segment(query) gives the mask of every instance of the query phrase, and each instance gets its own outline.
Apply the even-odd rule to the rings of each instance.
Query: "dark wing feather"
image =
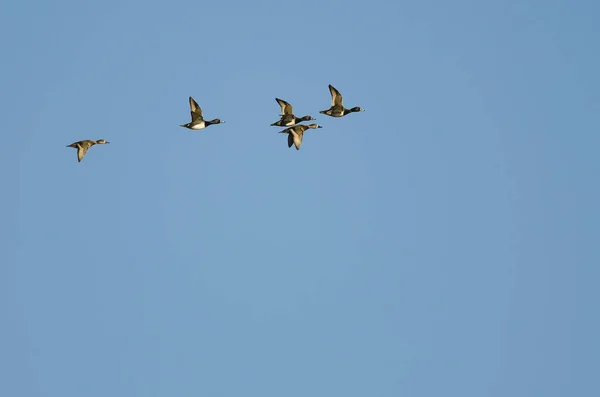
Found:
[[[203,119],[202,109],[199,106],[194,99],[190,96],[189,99],[191,114],[192,123],[193,122],[197,121],[202,121]]]
[[[337,89],[336,89],[331,85],[329,85],[329,89],[332,97],[332,106],[336,106],[337,105],[342,106],[342,96]]]
[[[281,114],[284,115],[289,114],[293,114],[293,109],[291,105],[287,102],[281,99],[277,98],[276,99],[281,108]]]

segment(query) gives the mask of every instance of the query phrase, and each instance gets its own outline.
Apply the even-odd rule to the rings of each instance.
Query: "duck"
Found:
[[[323,127],[315,123],[307,125],[298,125],[287,128],[278,133],[288,133],[288,146],[290,149],[292,145],[295,145],[296,149],[299,150],[302,143],[303,137],[304,132],[308,129],[322,128]]]
[[[360,112],[365,110],[357,106],[349,109],[348,109],[343,106],[343,98],[339,91],[331,85],[329,85],[329,89],[332,97],[332,106],[328,109],[319,112],[332,117],[341,117],[354,112]]]
[[[202,109],[198,105],[196,101],[190,96],[189,99],[191,118],[191,122],[183,124],[179,126],[194,130],[198,130],[203,129],[211,125],[216,124],[224,123],[224,121],[217,119],[212,120],[208,121],[203,119]]]
[[[109,142],[103,139],[100,139],[96,141],[90,140],[84,140],[78,141],[66,146],[67,147],[77,148],[78,149],[77,154],[78,158],[78,162],[81,162],[85,155],[88,149],[92,146],[98,144],[107,144],[111,142]]]
[[[281,108],[281,116],[282,116],[280,120],[276,122],[271,124],[271,126],[292,126],[297,124],[303,121],[307,121],[316,120],[311,116],[307,115],[300,118],[296,117],[293,113],[293,109],[291,105],[287,102],[279,98],[275,98],[277,102]]]

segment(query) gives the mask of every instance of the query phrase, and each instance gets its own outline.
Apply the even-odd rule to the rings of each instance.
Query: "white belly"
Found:
[[[204,121],[203,121],[200,123],[196,124],[191,127],[191,129],[195,130],[199,130],[205,128],[206,126]]]

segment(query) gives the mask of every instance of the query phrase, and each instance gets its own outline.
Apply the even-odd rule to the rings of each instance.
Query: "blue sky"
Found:
[[[8,1],[0,17],[2,138],[1,157],[3,179],[0,270],[0,396],[207,396],[285,397],[512,396],[600,396],[599,292],[599,161],[600,56],[597,50],[599,3],[591,1],[498,1],[240,2],[42,1]],[[297,115],[312,114],[324,128],[306,132],[301,150],[287,149],[287,138],[272,126],[280,112],[275,97],[291,102]],[[367,111],[334,120],[317,113],[330,106],[329,83],[341,91],[346,106],[361,106]],[[197,100],[207,119],[220,118],[227,123],[196,132],[178,127],[189,120],[189,95]],[[80,164],[69,144],[78,140],[104,138],[112,144],[92,147]]]

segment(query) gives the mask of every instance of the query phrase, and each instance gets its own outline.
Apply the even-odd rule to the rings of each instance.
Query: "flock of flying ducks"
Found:
[[[292,105],[281,99],[275,98],[281,108],[281,117],[279,121],[271,124],[271,126],[289,127],[279,132],[288,134],[288,147],[295,145],[296,149],[299,150],[302,142],[304,132],[308,129],[322,128],[323,127],[315,123],[306,125],[298,124],[304,121],[310,121],[316,119],[308,115],[301,117],[296,117],[293,113]],[[201,130],[211,125],[225,123],[221,119],[204,120],[202,110],[193,98],[189,97],[190,110],[191,116],[191,122],[179,126],[194,130]],[[341,117],[354,112],[365,111],[357,106],[348,109],[343,106],[343,98],[339,91],[331,85],[329,85],[332,100],[330,109],[318,112],[331,117]],[[91,140],[84,140],[72,143],[66,147],[77,148],[77,154],[78,162],[81,162],[89,148],[97,144],[108,144],[109,142],[103,139],[95,141]]]

